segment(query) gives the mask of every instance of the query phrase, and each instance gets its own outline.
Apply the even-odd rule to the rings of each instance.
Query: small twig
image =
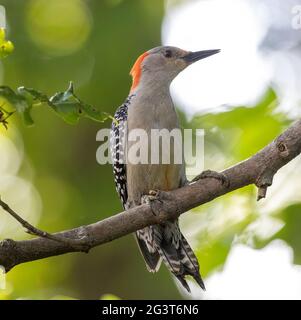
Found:
[[[88,252],[90,248],[88,244],[78,239],[71,239],[51,234],[45,231],[43,231],[35,227],[25,220],[20,216],[12,209],[10,208],[8,204],[2,201],[0,196],[0,206],[16,220],[25,228],[27,233],[33,235],[35,235],[42,238],[46,238],[54,241],[63,243],[77,250]]]
[[[258,192],[257,201],[259,201],[264,198],[266,197],[267,189],[272,185],[274,176],[277,172],[277,169],[276,169],[272,167],[268,166],[268,162],[267,165],[260,175],[258,177],[255,183],[255,184],[258,188]],[[290,153],[288,148],[286,144],[283,140],[281,135],[276,139],[275,143],[276,145],[276,149],[280,157],[284,159],[288,157],[289,157]]]
[[[276,171],[269,168],[270,169],[266,169],[264,172],[260,174],[255,184],[258,188],[257,202],[264,198],[266,197],[267,189],[271,186],[273,182],[273,178],[276,173]]]
[[[3,126],[7,129],[8,129],[7,125],[8,125],[7,119],[12,116],[15,112],[16,111],[12,111],[10,112],[4,109],[3,107],[5,104],[4,102],[0,107],[0,124],[1,122]],[[5,118],[4,115],[4,114],[6,114]]]
[[[0,110],[9,116],[13,114],[15,111],[7,111],[6,108],[5,110],[3,106],[6,104],[4,103],[0,106]]]

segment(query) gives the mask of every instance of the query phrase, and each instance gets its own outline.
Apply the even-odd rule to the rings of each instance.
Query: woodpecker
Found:
[[[157,193],[152,190],[161,190],[168,191],[184,186],[188,181],[186,177],[184,164],[139,164],[125,163],[124,158],[125,148],[124,143],[130,145],[131,141],[122,141],[122,137],[127,137],[129,132],[134,129],[144,129],[148,134],[148,140],[152,129],[165,129],[172,130],[180,127],[179,121],[170,93],[169,87],[174,78],[187,67],[197,61],[210,56],[219,52],[221,50],[208,50],[192,52],[169,46],[161,46],[152,49],[140,55],[134,64],[130,72],[132,79],[132,84],[129,95],[126,100],[117,110],[112,123],[110,145],[116,189],[125,210],[143,204],[147,196],[150,200]],[[206,290],[200,274],[198,261],[193,251],[179,228],[178,219],[168,221],[159,225],[153,225],[137,231],[135,235],[137,242],[149,272],[155,272],[159,270],[162,261],[189,293],[190,289],[185,279],[187,275],[192,276],[201,288]]]

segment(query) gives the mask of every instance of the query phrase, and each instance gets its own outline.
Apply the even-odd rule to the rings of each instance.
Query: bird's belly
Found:
[[[151,133],[153,129],[158,130],[167,129],[170,133],[172,129],[179,128],[177,116],[172,104],[169,99],[168,101],[162,105],[150,105],[146,108],[140,108],[143,103],[132,106],[130,111],[132,116],[129,115],[128,124],[128,129],[129,133],[134,129],[143,129],[147,135],[142,140],[141,145],[147,146],[148,154],[147,164],[139,164],[127,163],[127,181],[128,201],[138,205],[141,200],[141,196],[149,193],[150,190],[172,190],[178,188],[180,185],[183,164],[175,164],[174,159],[174,149],[173,140],[170,141],[170,157],[169,162],[162,161],[162,152],[166,152],[160,143],[159,146],[159,161],[153,162],[150,155],[155,151],[152,150]],[[134,144],[128,141],[128,147],[130,148]]]
[[[164,191],[176,189],[180,186],[182,164],[175,164],[174,159],[174,144],[172,138],[166,143],[170,143],[169,151],[165,155],[167,158],[163,162],[163,153],[166,153],[167,148],[160,143],[153,150],[152,141],[153,137],[150,131],[166,129],[170,131],[175,127],[166,127],[166,123],[159,117],[150,121],[151,126],[146,125],[144,124],[144,129],[147,134],[144,138],[141,138],[141,146],[145,147],[147,151],[147,164],[135,164],[127,163],[128,189],[128,195],[129,201],[136,203],[134,204],[140,203],[141,196],[149,193],[150,190],[164,190]],[[156,160],[153,162],[152,155],[157,154]],[[131,146],[130,142],[128,146]]]
[[[131,178],[128,182],[127,189],[128,187],[128,197],[129,201],[135,203],[135,204],[140,203],[141,197],[143,195],[148,194],[150,190],[164,190],[164,191],[176,189],[180,186],[181,172],[181,165],[177,164],[137,164],[135,165],[129,165],[127,169],[127,175],[131,176]]]

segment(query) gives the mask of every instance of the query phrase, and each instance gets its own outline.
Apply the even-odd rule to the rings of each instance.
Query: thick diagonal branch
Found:
[[[278,170],[301,153],[301,119],[287,129],[284,133],[252,157],[222,172],[231,184],[226,185],[215,179],[206,178],[184,187],[170,192],[161,192],[163,202],[155,202],[153,209],[145,204],[89,225],[57,233],[53,236],[77,240],[84,241],[88,249],[113,240],[150,225],[164,222],[168,219],[177,217],[181,214],[197,206],[208,202],[224,194],[251,184],[255,184],[259,190],[258,198],[265,197],[267,188],[272,184],[273,177]],[[47,238],[36,238],[31,240],[17,241],[8,239],[0,242],[0,263],[7,271],[19,264],[35,260],[63,254],[80,250],[65,243]],[[157,214],[153,214],[154,209]]]

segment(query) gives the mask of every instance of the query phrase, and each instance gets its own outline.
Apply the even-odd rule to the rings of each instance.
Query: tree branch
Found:
[[[46,238],[57,242],[61,242],[77,250],[87,252],[89,251],[89,248],[85,243],[84,239],[71,239],[58,235],[54,235],[49,233],[45,231],[43,231],[35,227],[25,220],[20,216],[4,202],[3,202],[0,197],[0,206],[16,220],[25,228],[27,233],[43,238]]]
[[[268,186],[272,184],[273,178],[279,169],[301,153],[301,119],[291,126],[272,142],[252,157],[222,172],[228,180],[229,185],[223,184],[218,180],[210,178],[201,179],[182,188],[168,192],[160,191],[160,201],[152,202],[152,206],[145,204],[120,213],[96,223],[57,233],[49,237],[41,237],[29,240],[17,241],[7,239],[0,242],[0,264],[8,271],[15,266],[22,263],[59,255],[70,252],[83,251],[83,246],[86,250],[113,240],[136,231],[149,225],[162,223],[169,219],[177,217],[181,214],[195,207],[208,202],[222,195],[251,184],[255,184],[258,188],[258,199],[265,197]],[[57,241],[58,237],[71,240],[71,242],[65,241]],[[80,246],[69,245],[79,242]],[[4,210],[8,206],[4,203]]]

